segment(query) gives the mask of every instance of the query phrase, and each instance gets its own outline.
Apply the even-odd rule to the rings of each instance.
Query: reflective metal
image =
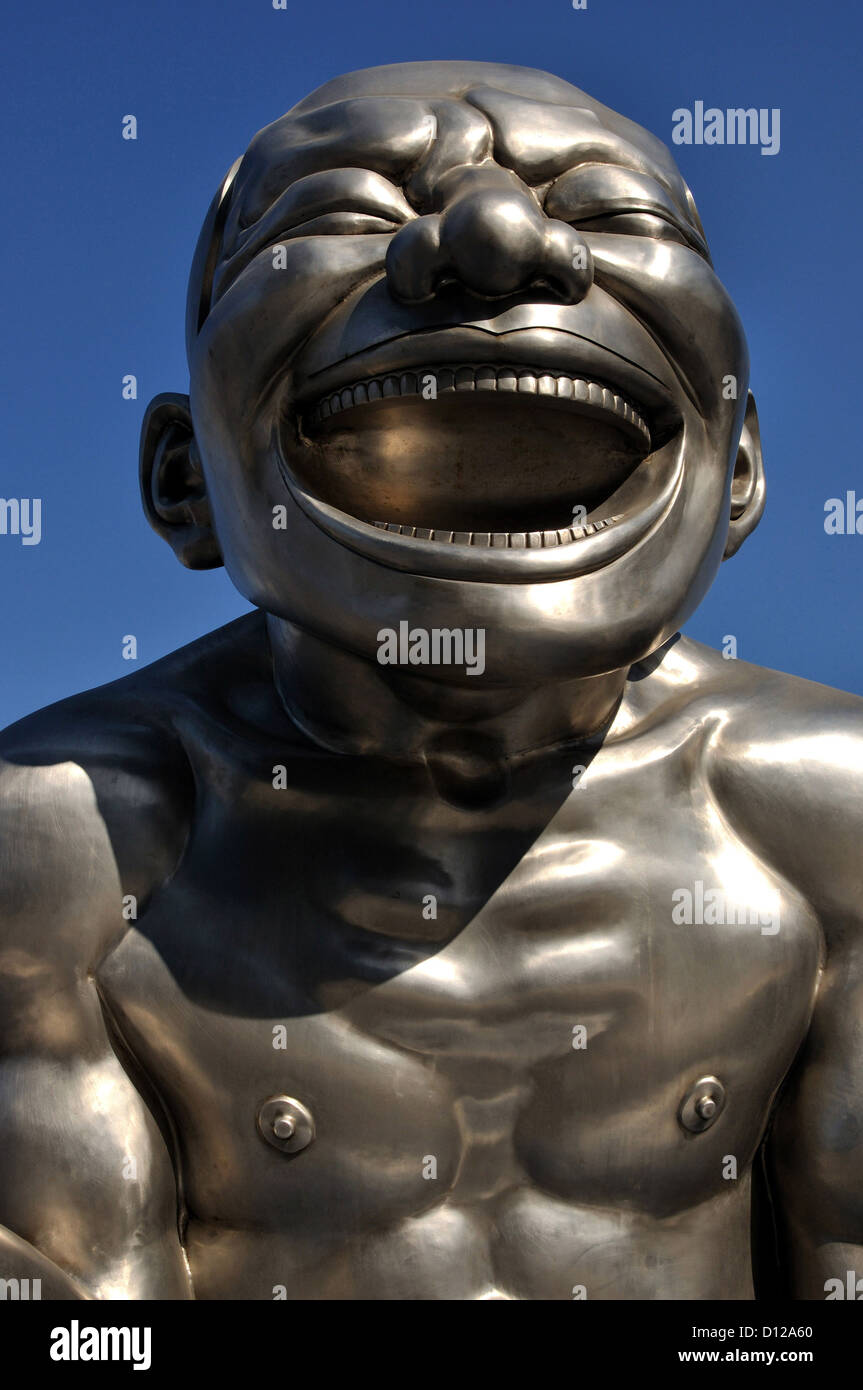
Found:
[[[693,199],[660,141],[556,77],[496,64],[427,62],[338,77],[260,133],[218,190],[195,257],[187,311],[191,393],[158,396],[147,412],[140,453],[147,517],[190,569],[222,564],[257,611],[125,679],[27,718],[3,735],[0,864],[3,981],[0,1182],[4,1277],[46,1276],[47,1295],[107,1298],[518,1299],[749,1299],[782,1291],[812,1299],[863,1262],[859,891],[861,700],[731,659],[676,635],[718,572],[758,522],[765,491],[742,325],[711,264]],[[315,1142],[286,1163],[289,1146],[314,1114]]]

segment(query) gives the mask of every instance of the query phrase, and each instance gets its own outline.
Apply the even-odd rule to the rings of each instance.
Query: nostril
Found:
[[[579,297],[573,294],[571,285],[563,280],[553,276],[547,275],[533,280],[529,287],[532,291],[536,291],[544,297],[557,302],[570,303],[576,302]]]
[[[418,303],[432,298],[446,269],[442,261],[440,243],[440,216],[428,215],[408,223],[393,236],[387,251],[385,266],[389,288],[394,297],[406,303]]]
[[[578,302],[586,295],[593,282],[593,262],[589,247],[576,230],[568,224],[555,220],[547,222],[545,233],[544,263],[545,275],[549,283],[553,284],[565,302]]]

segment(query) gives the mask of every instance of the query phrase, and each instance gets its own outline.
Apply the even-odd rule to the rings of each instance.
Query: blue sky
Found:
[[[741,658],[863,694],[863,536],[827,536],[823,527],[825,499],[863,488],[859,430],[861,147],[859,92],[860,10],[836,0],[731,0],[709,7],[686,0],[588,0],[587,10],[574,11],[570,0],[494,3],[490,0],[334,0],[273,10],[272,0],[155,0],[73,6],[51,1],[18,9],[6,34],[0,90],[7,203],[0,268],[5,336],[0,496],[43,498],[43,541],[34,547],[0,534],[1,725],[68,694],[130,673],[120,643],[132,632],[143,664],[248,610],[222,571],[193,574],[182,569],[142,519],[136,477],[138,430],[146,400],[161,390],[186,390],[183,317],[186,277],[199,226],[218,181],[254,133],[322,81],[344,70],[393,61],[457,57],[521,63],[554,71],[671,141],[673,110],[694,104],[781,109],[781,150],[770,158],[754,147],[690,146],[675,150],[705,222],[717,268],[739,307],[749,338],[769,481],[767,514],[755,535],[723,570],[687,632],[714,647],[734,633]],[[127,372],[138,377],[138,400],[123,401],[120,382]],[[121,119],[131,112],[138,120],[138,141],[121,139]]]

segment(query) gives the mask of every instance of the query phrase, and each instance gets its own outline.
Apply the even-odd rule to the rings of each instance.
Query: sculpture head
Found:
[[[518,686],[621,669],[653,651],[692,614],[719,568],[756,524],[763,505],[763,476],[744,334],[734,307],[712,268],[693,199],[662,142],[558,78],[530,69],[470,62],[422,62],[371,69],[331,81],[260,133],[229,173],[207,216],[192,270],[187,319],[191,397],[157,397],[144,420],[141,481],[149,519],[191,568],[225,563],[236,587],[259,608],[373,659],[379,630],[404,620],[426,628],[485,627],[487,681]],[[425,673],[435,680],[464,682],[465,671],[441,666]]]

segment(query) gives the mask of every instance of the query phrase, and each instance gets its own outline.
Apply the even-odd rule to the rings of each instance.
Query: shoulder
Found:
[[[105,921],[122,922],[119,906],[124,896],[133,895],[139,908],[174,871],[182,855],[194,816],[196,729],[217,715],[237,679],[261,659],[259,614],[252,614],[121,680],[60,702],[24,718],[0,733],[0,913],[7,924],[3,930],[30,932],[37,920],[56,932],[60,922],[79,917],[84,955],[105,945]]]
[[[860,916],[861,842],[863,838],[863,698],[807,680],[735,660],[724,660],[720,653],[684,638],[669,646],[656,668],[643,682],[642,717],[677,724],[680,731],[698,726],[702,731],[700,767],[715,801],[734,827],[764,859],[803,891],[826,922]]]
[[[716,765],[727,761],[755,780],[770,766],[791,771],[801,760],[817,778],[819,771],[827,782],[861,765],[857,761],[863,754],[863,698],[818,683],[737,660],[725,660],[719,652],[683,637],[666,645],[662,652],[630,673],[631,701],[638,725],[658,718],[704,725]]]
[[[183,756],[183,744],[193,742],[194,721],[218,716],[220,710],[229,706],[237,682],[266,671],[262,615],[254,613],[203,637],[121,679],[57,702],[15,722],[0,733],[0,755],[5,761],[36,767],[73,761],[88,769],[110,766],[121,781],[124,775],[157,776]]]

